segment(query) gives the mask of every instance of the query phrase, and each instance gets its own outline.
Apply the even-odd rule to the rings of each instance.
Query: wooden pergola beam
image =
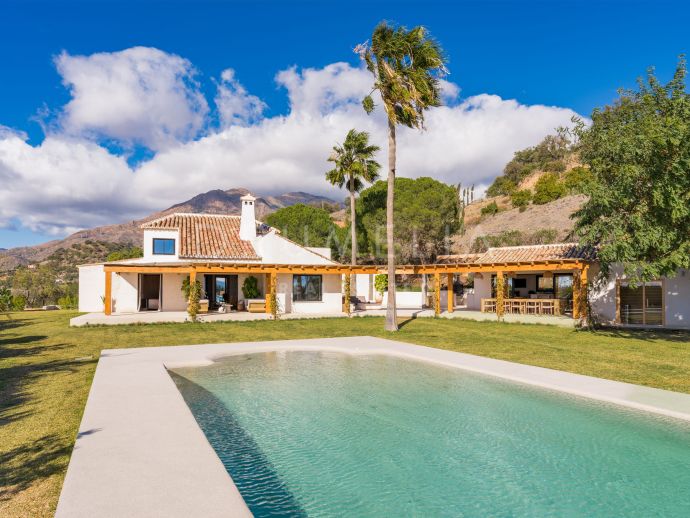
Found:
[[[104,264],[104,272],[127,273],[168,273],[189,274],[193,271],[198,274],[227,273],[240,273],[271,274],[290,273],[313,274],[375,274],[386,273],[386,265],[300,265],[278,264],[255,264],[251,263],[237,264],[169,264],[149,265],[127,264]],[[527,263],[514,262],[510,263],[472,264],[438,264],[416,265],[401,265],[396,267],[396,274],[403,274],[414,275],[443,273],[452,274],[466,273],[505,272],[566,271],[581,271],[589,264],[576,260],[565,260],[563,261],[531,261]]]

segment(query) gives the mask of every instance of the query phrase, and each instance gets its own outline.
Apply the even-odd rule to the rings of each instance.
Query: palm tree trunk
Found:
[[[357,262],[357,251],[356,228],[355,198],[354,181],[354,177],[351,176],[349,184],[351,217],[351,264],[354,266]],[[350,275],[350,290],[352,290],[353,281],[356,277],[354,275]],[[345,296],[350,297],[352,293],[349,293]],[[351,303],[348,297],[347,304]],[[356,293],[356,287],[355,289],[355,295]]]
[[[396,138],[395,123],[389,119],[388,124],[389,133],[388,142],[388,164],[389,162],[387,193],[386,224],[387,249],[388,271],[388,294],[385,330],[390,331],[398,331],[396,310],[395,267],[394,228],[394,190],[396,159]]]
[[[357,249],[356,230],[355,225],[356,223],[355,204],[354,177],[351,177],[349,182],[350,198],[351,220],[351,264],[356,266],[357,260]]]

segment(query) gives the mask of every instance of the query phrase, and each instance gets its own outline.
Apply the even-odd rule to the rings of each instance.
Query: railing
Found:
[[[509,314],[525,314],[548,315],[557,315],[561,314],[561,303],[560,299],[504,299],[504,313]],[[481,299],[481,312],[496,312],[496,298],[490,298],[488,299]]]

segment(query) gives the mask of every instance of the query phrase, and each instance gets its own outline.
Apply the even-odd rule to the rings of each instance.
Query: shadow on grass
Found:
[[[47,435],[29,444],[25,444],[4,453],[0,454],[0,501],[10,499],[16,494],[28,488],[38,481],[49,477],[64,470],[66,461],[70,451],[70,444],[65,440],[55,435]]]
[[[626,329],[607,327],[602,327],[591,330],[592,333],[601,337],[625,339],[632,339],[652,342],[660,340],[671,342],[687,343],[690,347],[690,331],[665,329]]]
[[[22,410],[18,408],[30,403],[29,387],[43,376],[60,372],[73,372],[89,363],[95,363],[96,360],[84,361],[72,359],[68,360],[57,360],[19,365],[0,369],[0,427],[28,416],[32,413],[26,406]],[[47,346],[51,348],[68,346],[63,344]],[[32,348],[29,354],[34,354]]]

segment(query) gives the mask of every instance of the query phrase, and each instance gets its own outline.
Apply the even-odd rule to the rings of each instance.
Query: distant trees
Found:
[[[568,194],[565,185],[560,180],[558,175],[554,173],[546,173],[539,178],[536,182],[532,199],[533,203],[539,205],[545,204],[556,200]]]
[[[515,192],[511,194],[511,202],[514,207],[519,208],[520,212],[524,212],[532,199],[532,195],[531,191],[527,189],[523,189]]]
[[[541,229],[533,233],[525,233],[518,230],[510,230],[501,232],[497,234],[481,236],[476,238],[472,244],[470,250],[471,253],[482,253],[493,247],[515,246],[545,244],[555,243],[559,241],[559,234],[557,230],[548,228]]]
[[[139,247],[133,246],[117,250],[112,252],[107,255],[106,261],[117,261],[127,259],[143,257],[143,250]]]
[[[555,135],[549,135],[536,146],[515,152],[513,159],[505,167],[502,176],[498,176],[487,190],[487,195],[492,197],[502,195],[511,195],[518,187],[521,181],[536,171],[542,171],[559,173],[565,171],[566,167],[565,159],[571,151],[571,142],[563,131]]]
[[[492,202],[486,205],[480,209],[480,212],[481,216],[487,216],[496,214],[499,212],[499,208],[496,202],[492,200]]]
[[[16,269],[12,277],[12,289],[15,295],[23,297],[28,307],[38,307],[52,303],[56,303],[58,298],[63,295],[64,289],[58,283],[54,269],[46,265],[39,265],[38,267],[31,269],[27,267],[20,267]]]
[[[336,227],[327,211],[318,207],[302,204],[296,204],[278,210],[268,215],[266,219],[267,224],[280,230],[284,236],[304,246],[317,247],[336,247]]]
[[[458,205],[456,199],[457,193],[454,187],[427,177],[415,179],[396,178],[394,186],[396,203],[394,207],[394,218],[397,223],[394,235],[396,245],[395,254],[398,263],[416,263],[433,261],[438,254],[448,247],[448,238],[458,230]],[[379,181],[361,193],[357,201],[358,220],[362,226],[360,233],[363,237],[363,251],[368,253],[374,259],[380,257],[387,252],[385,237],[387,185],[385,181]]]
[[[593,111],[591,126],[580,123],[575,132],[580,141],[579,150],[582,162],[591,170],[592,180],[584,191],[590,197],[576,214],[576,232],[582,243],[597,245],[602,274],[607,276],[613,263],[621,263],[633,282],[644,281],[675,273],[680,268],[690,268],[690,98],[686,84],[686,60],[681,57],[672,80],[667,84],[661,84],[650,68],[646,80],[639,79],[637,90],[621,90],[615,104]]]

